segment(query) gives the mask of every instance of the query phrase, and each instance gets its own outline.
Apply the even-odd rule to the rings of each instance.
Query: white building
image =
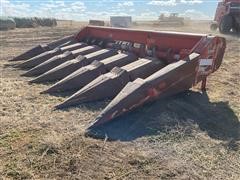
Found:
[[[110,26],[115,27],[122,27],[127,28],[131,26],[132,22],[132,17],[130,16],[111,16],[110,19]]]

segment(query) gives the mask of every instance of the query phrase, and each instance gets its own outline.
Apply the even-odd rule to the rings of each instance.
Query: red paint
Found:
[[[183,33],[167,32],[153,31],[149,31],[126,29],[122,29],[105,27],[101,27],[87,26],[78,33],[77,38],[79,41],[85,37],[92,37],[106,39],[110,41],[125,41],[133,43],[138,43],[142,44],[146,47],[153,48],[154,46],[155,51],[153,56],[163,60],[169,64],[175,62],[179,60],[184,60],[188,61],[188,56],[192,53],[196,53],[200,54],[200,58],[206,59],[210,57],[212,58],[214,63],[210,70],[205,73],[207,74],[200,74],[198,71],[198,66],[192,67],[196,70],[195,85],[219,67],[222,61],[224,52],[226,45],[225,39],[220,37],[214,36],[210,36],[202,34]],[[157,90],[153,89],[149,90],[148,93],[150,97],[156,96],[159,91],[164,88],[165,84],[160,84]],[[132,50],[136,54],[140,57],[144,56],[146,53],[146,49],[142,48]],[[176,59],[177,55],[180,59]]]
[[[147,94],[148,94],[149,97],[154,97],[158,95],[159,94],[157,90],[154,88],[150,88],[152,89],[149,89]]]
[[[165,57],[170,54],[167,54],[166,54],[170,47],[173,53],[169,55],[171,59],[175,54],[178,54],[185,49],[190,50],[196,44],[200,41],[203,35],[199,34],[181,33],[167,32],[147,31],[139,30],[121,29],[105,27],[101,27],[87,26],[79,32],[76,37],[79,41],[80,40],[85,37],[93,37],[107,39],[112,40],[129,41],[127,42],[139,43],[144,44],[149,47],[156,47],[156,55],[160,54],[159,58],[161,58]],[[142,53],[143,50],[139,50],[138,54]]]

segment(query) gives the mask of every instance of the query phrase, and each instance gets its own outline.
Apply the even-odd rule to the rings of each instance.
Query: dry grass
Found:
[[[39,92],[46,89],[49,85],[31,85],[27,83],[28,78],[20,77],[21,71],[14,69],[7,60],[37,44],[47,42],[69,34],[77,32],[81,24],[62,22],[60,26],[53,28],[25,29],[18,29],[13,31],[1,32],[0,53],[0,67],[1,71],[0,86],[0,177],[14,179],[39,179],[43,178],[58,179],[62,178],[67,179],[236,179],[240,179],[240,148],[240,127],[239,123],[240,111],[240,73],[239,37],[226,36],[228,45],[223,64],[219,70],[209,78],[207,94],[201,94],[196,89],[162,101],[144,107],[113,123],[101,131],[106,133],[109,138],[116,138],[120,141],[106,141],[85,137],[84,130],[106,104],[106,102],[100,102],[96,104],[84,105],[64,111],[53,111],[51,107],[63,101],[64,97],[58,96],[40,95]],[[208,24],[196,24],[179,28],[162,28],[171,30],[209,33]],[[151,29],[161,29],[158,27],[149,27],[140,28]]]

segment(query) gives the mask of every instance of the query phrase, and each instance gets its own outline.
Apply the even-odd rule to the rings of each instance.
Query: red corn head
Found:
[[[40,45],[36,46],[22,54],[18,56],[17,56],[10,61],[13,61],[28,60],[28,59],[33,58],[33,57],[45,52],[53,49],[57,47],[66,46],[77,42],[74,37],[75,36],[69,36],[64,38],[53,42],[48,44]]]
[[[226,45],[225,39],[221,37],[201,34],[149,31],[102,27],[87,26],[80,31],[77,35],[65,38],[46,45],[40,45],[13,59],[16,60],[26,59],[19,67],[32,69],[24,74],[29,76],[40,75],[29,82],[41,82],[61,80],[44,92],[51,93],[72,90],[79,90],[56,108],[65,108],[73,105],[105,99],[113,99],[109,105],[104,109],[89,128],[89,130],[112,120],[146,103],[172,95],[187,90],[202,81],[202,90],[205,90],[206,80],[207,76],[216,71],[221,65]],[[100,47],[105,48],[110,49],[101,49]]]
[[[141,79],[139,78],[132,82],[129,82],[121,91],[111,102],[101,113],[96,119],[94,123],[90,127],[89,129],[107,122],[146,103],[157,99],[166,97],[183,91],[187,89],[191,88],[195,80],[196,71],[193,67],[197,65],[199,58],[199,54],[191,54],[190,61],[185,61],[181,60],[175,63],[169,65],[163,68],[152,75],[145,79]]]
[[[55,58],[48,60],[32,69],[25,74],[31,75],[35,75],[42,74],[54,68],[63,63],[72,59],[74,59],[74,55],[70,52],[69,52],[64,55],[61,55]],[[88,59],[89,63],[93,61],[95,57],[96,58],[102,58],[110,56],[117,53],[116,51],[112,50],[103,49],[89,54],[85,56]]]
[[[115,67],[111,72],[102,75],[97,78],[90,83],[85,86],[61,104],[56,107],[59,108],[63,108],[81,103],[95,101],[113,97],[116,96],[127,83],[136,79],[137,78],[143,78],[148,76],[155,72],[163,67],[164,67],[164,63],[159,60],[158,60],[150,58],[148,59],[141,59],[125,66],[121,68]]]
[[[60,48],[56,48],[50,51],[45,52],[26,61],[25,61],[17,66],[17,67],[25,69],[26,68],[31,68],[36,66],[50,59],[55,56],[60,55],[69,50],[73,50],[72,53],[75,58],[78,55],[80,50],[84,52],[87,51],[88,53],[90,48],[91,50],[91,47],[87,48],[85,43],[75,43],[77,44],[67,46],[65,47]],[[85,50],[84,48],[85,46]],[[75,49],[77,50],[74,50]],[[78,53],[75,53],[76,52]]]
[[[117,65],[121,66],[129,63],[137,59],[136,55],[130,54],[118,54],[105,59],[101,61],[95,61],[91,64],[87,66],[85,66],[74,72],[51,87],[51,92],[62,92],[72,90],[79,89],[86,85],[99,76],[107,72],[112,69],[115,65]],[[105,57],[101,56],[102,57],[97,59],[100,60]]]
[[[30,82],[35,82],[52,81],[57,79],[61,79],[72,73],[77,70],[84,66],[85,66],[91,63],[95,60],[97,59],[100,60],[117,54],[117,51],[112,49],[103,49],[89,54],[85,56],[80,56],[75,60],[64,63],[49,71],[33,80]],[[59,90],[56,90],[55,86],[51,86],[47,91],[44,92],[52,93],[57,91]]]
[[[44,62],[36,66],[23,74],[25,76],[34,76],[45,73],[46,72],[61,64],[70,60],[76,59],[75,58],[72,53],[73,52],[68,51],[60,55],[55,56]]]

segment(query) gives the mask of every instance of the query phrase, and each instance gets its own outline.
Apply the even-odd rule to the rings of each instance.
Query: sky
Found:
[[[179,13],[180,16],[189,17],[193,19],[199,19],[208,20],[213,19],[214,14],[217,6],[218,0],[150,0],[82,0],[0,0],[0,15],[3,16],[41,17],[52,17],[60,19],[76,20],[83,21],[87,21],[90,19],[109,20],[109,16],[113,16],[117,15],[123,16],[127,15],[132,16],[133,20],[156,20],[161,13]]]

